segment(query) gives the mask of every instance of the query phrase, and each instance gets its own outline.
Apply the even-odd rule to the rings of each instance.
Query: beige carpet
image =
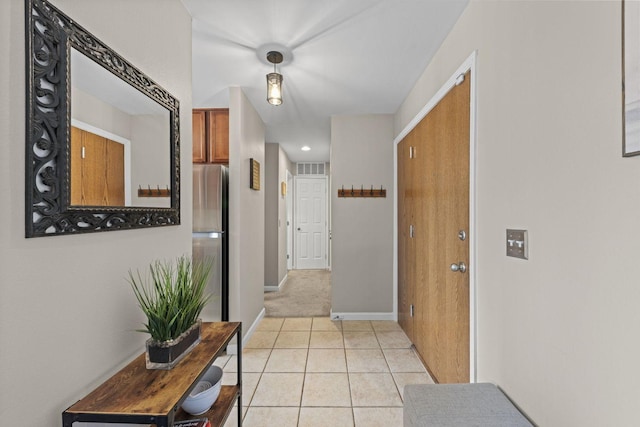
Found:
[[[327,270],[289,270],[288,279],[279,292],[265,292],[265,309],[267,317],[326,317],[330,316],[331,284],[331,272]]]

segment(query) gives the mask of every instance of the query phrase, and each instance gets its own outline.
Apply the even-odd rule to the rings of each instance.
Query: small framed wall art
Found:
[[[252,158],[250,158],[250,188],[259,192],[260,188],[260,163]]]

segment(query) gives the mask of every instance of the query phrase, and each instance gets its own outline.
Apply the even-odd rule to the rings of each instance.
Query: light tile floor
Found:
[[[402,426],[402,392],[405,384],[433,383],[402,329],[394,321],[333,321],[328,318],[264,318],[243,350],[243,425],[247,427],[312,427],[317,426],[350,427]],[[223,384],[234,384],[236,380],[237,364],[236,356],[224,356],[215,362],[224,368]],[[233,410],[224,427],[237,426],[237,411]]]

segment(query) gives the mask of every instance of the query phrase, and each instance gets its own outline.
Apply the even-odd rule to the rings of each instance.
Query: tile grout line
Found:
[[[280,328],[276,331],[277,333],[276,337],[269,349],[269,355],[268,355],[264,365],[259,373],[259,376],[254,389],[252,393],[247,406],[246,407],[247,409],[242,418],[243,423],[248,413],[256,393],[259,385],[264,373],[265,373],[266,367],[273,352],[274,347],[277,340],[284,325],[284,318],[282,322],[279,327]],[[244,351],[244,348],[241,350]],[[254,408],[257,406],[253,406]]]
[[[309,332],[309,337],[307,343],[306,355],[305,360],[303,375],[303,382],[300,397],[298,409],[298,413],[296,421],[296,426],[299,426],[300,422],[301,413],[302,407],[302,402],[304,395],[305,385],[307,381],[307,369],[309,354],[310,343],[311,337],[311,332],[313,325],[313,319],[312,317],[311,326]]]
[[[296,426],[299,426],[300,422],[300,418],[302,409],[302,403],[304,395],[305,385],[307,381],[307,370],[309,355],[310,344],[313,325],[314,321],[312,317],[311,326],[309,332],[309,337],[307,343],[306,356],[303,377],[303,382],[300,397],[298,409],[298,415],[296,421]]]
[[[346,343],[344,339],[344,329],[342,329],[343,343],[343,351],[345,360],[345,364],[347,380],[349,391],[349,395],[351,410],[351,414],[352,420],[354,427],[355,427],[355,415],[353,397],[351,383],[350,371],[348,361],[346,354]],[[340,325],[343,326],[345,325]]]
[[[400,398],[401,402],[404,402],[402,395],[402,393],[399,389],[399,387],[395,377],[393,374],[387,355],[382,347],[382,345],[379,340],[377,331],[376,331],[374,327],[374,334],[379,345],[384,359],[387,366],[393,382],[397,392]]]
[[[384,356],[390,371],[393,380],[399,395],[401,401],[404,405],[404,400],[403,393],[401,390],[395,375],[394,374],[391,369],[387,355],[383,348],[383,356]],[[414,345],[411,342],[411,346],[408,349],[418,360],[423,370],[423,371],[416,373],[425,373],[432,382],[432,380],[425,367],[421,360],[417,357]],[[396,374],[402,373],[404,372],[396,372]],[[376,339],[377,337],[377,330],[376,332]],[[386,350],[393,350],[390,348]],[[408,373],[413,373],[412,371]],[[406,337],[406,332],[405,335]]]
[[[395,376],[394,376],[386,353],[382,347],[382,345],[378,337],[378,332],[377,332],[374,327],[374,333],[378,342],[380,346],[383,357],[385,359],[385,363],[386,363],[389,370],[390,375],[401,402],[404,404],[403,393],[400,391],[398,383]]]

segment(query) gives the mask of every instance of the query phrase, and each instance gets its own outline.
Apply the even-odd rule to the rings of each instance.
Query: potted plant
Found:
[[[208,277],[211,270],[211,263],[192,261],[190,257],[182,256],[174,262],[157,260],[150,264],[148,274],[143,278],[139,271],[135,275],[129,270],[129,280],[140,307],[148,319],[144,329],[137,330],[152,335],[146,342],[146,368],[151,369],[171,369],[190,351],[200,342],[200,313],[211,297],[205,293]]]

